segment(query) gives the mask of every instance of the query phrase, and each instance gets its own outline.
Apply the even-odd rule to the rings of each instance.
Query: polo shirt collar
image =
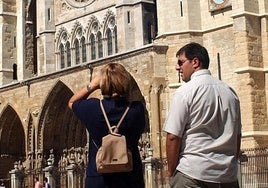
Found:
[[[191,79],[192,79],[199,76],[204,75],[211,75],[211,72],[207,69],[202,69],[200,70],[199,70],[195,72],[191,75]]]

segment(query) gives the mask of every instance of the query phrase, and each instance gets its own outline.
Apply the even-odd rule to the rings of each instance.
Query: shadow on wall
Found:
[[[144,132],[149,132],[150,128],[149,127],[149,119],[148,112],[146,108],[146,103],[144,97],[141,92],[139,88],[137,83],[133,77],[131,75],[132,80],[130,92],[129,97],[129,101],[141,101],[144,107],[145,114],[145,118],[146,124]]]

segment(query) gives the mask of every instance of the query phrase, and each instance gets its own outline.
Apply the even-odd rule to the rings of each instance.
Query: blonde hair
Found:
[[[101,76],[100,85],[101,92],[103,96],[110,97],[111,97],[115,94],[126,97],[128,97],[131,83],[131,76],[127,70],[120,64],[116,63],[110,63],[105,65],[104,66],[100,72]]]

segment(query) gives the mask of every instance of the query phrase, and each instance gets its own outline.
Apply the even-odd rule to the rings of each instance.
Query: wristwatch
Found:
[[[86,87],[88,92],[90,93],[91,92],[91,88],[90,85],[87,85]]]

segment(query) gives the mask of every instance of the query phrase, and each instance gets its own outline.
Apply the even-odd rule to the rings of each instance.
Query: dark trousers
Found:
[[[170,181],[170,187],[173,188],[239,188],[239,186],[238,181],[233,182],[229,183],[217,183],[207,182],[199,180],[194,179],[178,171],[176,171],[174,175],[172,177]]]
[[[107,187],[104,183],[103,177],[102,176],[99,176],[95,177],[86,177],[85,188],[105,188]]]
[[[85,188],[143,188],[145,187],[143,177],[142,171],[139,171],[142,173],[136,173],[132,172],[128,173],[119,173],[103,174],[103,176],[90,177],[88,176],[86,177]]]

